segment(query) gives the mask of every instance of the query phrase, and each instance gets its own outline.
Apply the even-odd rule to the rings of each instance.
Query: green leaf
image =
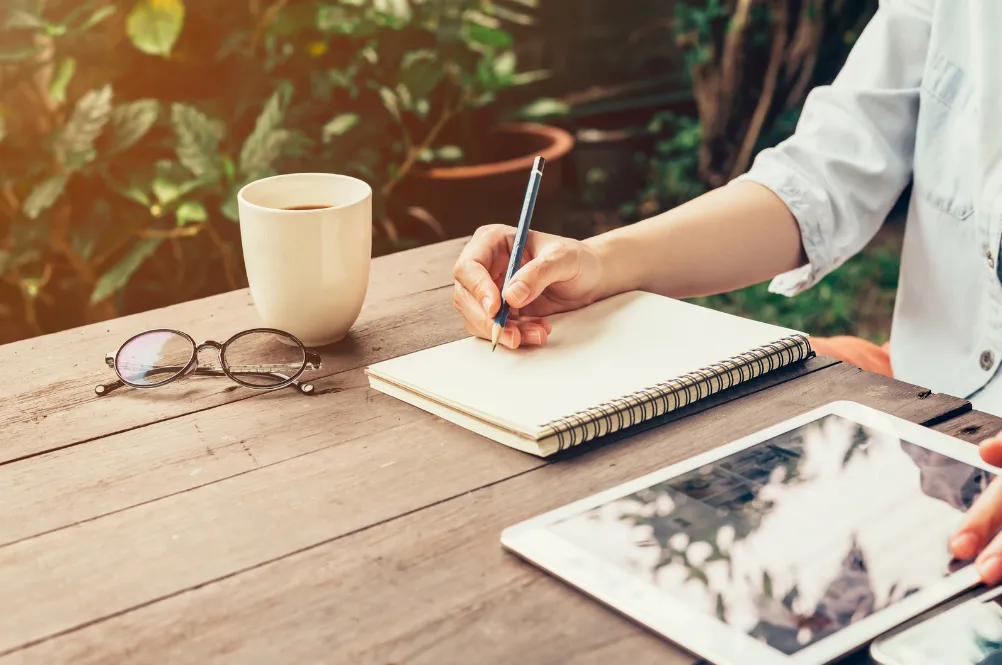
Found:
[[[372,0],[374,10],[385,20],[382,22],[390,27],[399,29],[407,25],[412,19],[413,13],[408,0]]]
[[[4,28],[27,29],[37,29],[44,27],[44,22],[40,16],[31,13],[24,9],[16,9],[11,11],[4,23]]]
[[[251,175],[268,168],[281,153],[284,144],[289,136],[289,131],[278,128],[284,119],[284,102],[287,98],[286,88],[278,88],[267,101],[255,122],[254,128],[243,144],[239,159],[239,171],[245,175]]]
[[[113,15],[117,12],[117,7],[110,5],[98,9],[87,19],[79,26],[74,30],[82,32],[90,29],[102,22]]]
[[[140,204],[147,208],[148,208],[153,204],[145,192],[135,187],[130,187],[128,188],[120,188],[116,190],[123,196]]]
[[[446,145],[438,148],[435,152],[438,158],[444,161],[457,161],[463,158],[463,151],[459,146],[451,145]]]
[[[536,19],[531,15],[517,11],[498,5],[494,5],[490,11],[493,15],[507,22],[525,26],[535,25]]]
[[[66,102],[66,89],[74,74],[76,69],[76,62],[75,58],[68,56],[62,60],[53,78],[50,88],[50,94],[52,98],[61,103]]]
[[[23,203],[22,210],[29,219],[36,219],[40,213],[52,206],[64,192],[68,179],[68,174],[62,173],[50,177],[38,184],[30,193]]]
[[[394,118],[399,122],[401,117],[397,98],[393,91],[385,87],[379,89],[379,94],[385,107]]]
[[[150,55],[169,56],[184,24],[185,8],[183,0],[138,0],[127,18],[126,31],[134,46],[141,51]]]
[[[223,136],[223,131],[221,126],[193,107],[175,102],[172,106],[172,123],[177,140],[176,152],[181,163],[196,177],[209,178],[216,176],[219,170],[219,143]]]
[[[101,88],[89,91],[78,101],[72,115],[54,145],[54,151],[61,162],[69,169],[74,170],[94,158],[94,143],[103,130],[111,115],[112,107],[112,89],[109,83]]]
[[[160,107],[159,102],[154,99],[139,99],[116,107],[112,113],[111,119],[112,125],[112,135],[111,142],[108,152],[112,154],[120,153],[136,144],[151,128],[159,117]]]
[[[493,48],[510,48],[513,44],[513,40],[511,35],[507,32],[501,29],[486,26],[479,23],[467,23],[467,39],[472,42],[478,43]]]
[[[519,86],[526,85],[553,78],[553,72],[550,70],[540,70],[521,72],[516,73],[511,77],[510,84]]]
[[[16,63],[31,59],[41,53],[42,47],[33,45],[29,46],[5,46],[0,43],[0,63]]]
[[[205,222],[208,218],[207,211],[202,203],[195,201],[187,201],[180,204],[176,212],[177,226],[183,226],[190,222]]]
[[[494,73],[498,80],[505,84],[510,82],[515,73],[516,65],[516,57],[513,51],[506,51],[495,58],[493,64]]]
[[[158,176],[151,181],[151,188],[154,195],[159,203],[164,206],[168,205],[178,198],[180,190],[176,184],[162,177]]]
[[[445,73],[444,69],[438,61],[436,53],[428,49],[421,49],[405,53],[401,61],[400,82],[404,84],[415,98],[425,98],[432,92],[442,79]]]
[[[138,269],[153,253],[163,240],[161,238],[141,239],[130,252],[98,279],[90,299],[91,305],[102,301],[127,285],[130,278]]]
[[[357,26],[359,22],[354,12],[340,6],[332,5],[318,7],[317,11],[315,23],[317,29],[323,32],[337,32],[345,34],[352,34]]]
[[[359,115],[355,113],[344,113],[336,116],[324,126],[322,134],[322,139],[324,143],[329,143],[331,139],[337,136],[341,136],[358,124],[359,120]]]
[[[569,105],[559,100],[551,98],[542,98],[536,100],[519,110],[518,116],[527,119],[539,119],[561,115],[566,115],[570,110]]]

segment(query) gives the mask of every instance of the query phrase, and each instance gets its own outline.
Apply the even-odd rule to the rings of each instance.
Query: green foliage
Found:
[[[0,153],[0,342],[244,286],[235,195],[245,183],[280,172],[309,171],[339,172],[360,177],[373,186],[376,252],[383,253],[408,244],[394,228],[393,215],[410,207],[394,193],[411,168],[429,159],[459,162],[470,152],[462,137],[444,136],[458,118],[497,100],[507,88],[538,78],[538,73],[519,72],[508,25],[531,23],[532,1],[510,0],[501,8],[491,0],[249,0],[6,0],[0,27]]]

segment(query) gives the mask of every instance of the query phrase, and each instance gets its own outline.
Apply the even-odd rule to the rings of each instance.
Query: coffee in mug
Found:
[[[372,249],[372,189],[367,183],[349,176],[318,173],[275,175],[247,184],[238,192],[238,209],[244,258],[250,290],[255,307],[265,326],[290,332],[308,346],[324,346],[343,339],[359,315],[367,291]]]

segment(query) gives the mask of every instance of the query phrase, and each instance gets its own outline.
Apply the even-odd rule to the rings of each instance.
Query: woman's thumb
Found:
[[[506,301],[512,306],[518,308],[525,307],[538,297],[551,284],[572,279],[576,273],[576,251],[562,245],[558,245],[542,251],[513,275],[503,295]]]

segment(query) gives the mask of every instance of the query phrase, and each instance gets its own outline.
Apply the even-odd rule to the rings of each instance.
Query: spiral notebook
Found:
[[[471,337],[381,362],[366,368],[371,387],[503,444],[539,456],[547,456],[591,440],[640,425],[733,386],[814,355],[806,334],[645,292],[630,292],[605,299],[579,310],[549,317],[553,328],[545,346],[509,350],[499,345],[492,354],[489,341]]]

